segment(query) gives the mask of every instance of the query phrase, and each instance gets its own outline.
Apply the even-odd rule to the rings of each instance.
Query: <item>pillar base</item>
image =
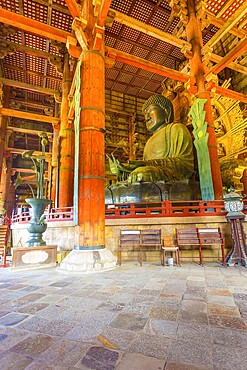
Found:
[[[109,249],[103,248],[105,249],[87,250],[72,250],[62,261],[56,271],[67,274],[82,273],[88,273],[101,272],[113,269],[116,267],[117,259]]]

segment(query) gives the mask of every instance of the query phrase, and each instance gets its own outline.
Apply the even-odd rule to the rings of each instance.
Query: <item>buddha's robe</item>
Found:
[[[144,149],[143,160],[146,166],[138,168],[132,172],[138,171],[143,172],[152,171],[152,167],[156,167],[156,173],[155,177],[156,181],[159,180],[171,181],[190,178],[194,170],[193,146],[191,136],[186,126],[180,123],[171,123],[155,132],[148,140]],[[156,174],[158,169],[158,175]]]

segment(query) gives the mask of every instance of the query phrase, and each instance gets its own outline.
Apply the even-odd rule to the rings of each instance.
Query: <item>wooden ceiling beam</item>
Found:
[[[20,44],[12,42],[9,42],[9,46],[17,51],[26,53],[26,54],[41,58],[45,58],[46,59],[50,58],[52,54],[50,53],[48,53],[42,50],[36,49]]]
[[[221,38],[228,32],[232,32],[233,28],[239,21],[247,12],[247,2],[244,2],[242,6],[239,7],[236,11],[226,22],[222,20],[222,21],[216,18],[217,17],[211,18],[210,16],[210,22],[211,20],[214,25],[216,22],[219,29],[214,35],[206,44],[207,47],[211,47],[212,48],[217,42],[221,40]],[[239,37],[243,37],[247,34],[242,32],[242,36],[237,36]]]
[[[5,64],[5,68],[22,72],[28,74],[41,77],[44,78],[50,79],[56,81],[62,82],[62,78],[56,77],[50,75],[44,74],[40,72],[36,72],[29,70],[25,69],[25,70],[21,67],[16,66],[7,64]]]
[[[97,22],[98,26],[102,27],[106,24],[105,23],[107,17],[108,11],[109,11],[112,0],[102,0],[101,6],[99,12]],[[66,0],[68,1],[70,0]]]
[[[0,78],[0,84],[2,84],[6,86],[11,86],[13,87],[31,91],[34,92],[41,93],[47,95],[51,95],[53,96],[57,94],[61,94],[59,90],[54,90],[46,88],[41,88],[43,87],[36,86],[29,84],[24,83],[19,81],[7,79],[5,78]]]
[[[245,94],[239,93],[229,89],[219,86],[216,85],[215,87],[215,91],[216,93],[229,98],[246,103],[247,103],[247,96]]]
[[[214,14],[207,10],[205,10],[205,13],[209,22],[215,26],[219,28],[223,27],[224,23],[225,25],[225,20],[217,18],[216,18]],[[240,38],[242,38],[246,36],[246,32],[237,28],[238,27],[234,27],[228,30],[229,33]]]
[[[7,128],[12,130],[13,132],[24,133],[30,135],[39,136],[39,134],[44,133],[46,133],[48,137],[52,137],[53,135],[53,133],[51,132],[42,131],[34,129],[29,129],[17,127],[9,125],[8,126]]]
[[[227,67],[240,73],[247,75],[247,67],[245,67],[245,66],[235,62],[230,62]],[[219,63],[223,58],[215,54],[211,54],[210,59],[212,62]]]
[[[77,17],[80,18],[81,16],[81,9],[78,3],[74,0],[65,0],[66,3],[71,15],[72,15],[73,18]]]
[[[189,51],[191,48],[191,44],[188,42],[170,34],[165,32],[146,24],[126,15],[115,10],[114,9],[115,16],[114,21],[119,22],[117,23],[123,24],[131,28],[144,33],[155,38],[173,45],[180,48],[180,49],[186,47]]]
[[[42,115],[31,113],[29,113],[25,111],[16,110],[7,108],[0,108],[0,114],[4,116],[19,118],[27,120],[29,120],[41,122],[45,122],[53,124],[58,124],[60,123],[60,119],[59,118]]]
[[[206,75],[207,75],[210,73],[217,74],[226,67],[228,67],[228,65],[240,55],[244,53],[247,49],[247,38],[246,38],[241,41],[227,54],[214,66],[210,69]]]
[[[190,78],[188,75],[172,69],[165,67],[135,56],[125,53],[109,47],[106,47],[105,50],[107,54],[107,56],[114,59],[126,64],[134,66],[141,69],[149,71],[153,73],[179,81],[183,82],[187,82]]]
[[[47,38],[55,40],[66,44],[68,37],[75,37],[71,33],[62,30],[32,19],[10,11],[1,8],[0,17],[0,21],[11,26],[22,30],[28,32]]]

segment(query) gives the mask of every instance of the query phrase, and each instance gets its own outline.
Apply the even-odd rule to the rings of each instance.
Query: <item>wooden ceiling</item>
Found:
[[[77,6],[75,0],[70,0],[71,6],[67,6],[68,0],[0,0],[0,85],[5,94],[7,88],[9,92],[8,102],[0,110],[0,114],[10,117],[9,126],[17,128],[29,141],[32,133],[26,130],[33,129],[52,132],[52,123],[56,121],[59,114],[59,108],[63,63],[63,56],[66,51],[66,45],[75,43],[76,39],[72,26],[73,18],[71,14],[72,6]],[[183,5],[184,0],[112,0],[105,27],[106,60],[107,64],[105,85],[107,89],[145,99],[154,93],[160,93],[163,89],[162,84],[169,78],[184,82],[188,81],[190,71],[188,57],[190,46],[186,39],[185,28],[177,11],[176,4]],[[203,56],[208,68],[208,76],[212,73],[218,75],[217,93],[234,98],[245,104],[247,88],[246,76],[247,72],[247,4],[245,0],[209,0],[204,2],[196,0],[202,16]],[[79,44],[70,50],[72,68],[78,55]],[[108,0],[93,0],[94,7],[108,3]],[[228,89],[221,86],[224,80],[231,78]]]

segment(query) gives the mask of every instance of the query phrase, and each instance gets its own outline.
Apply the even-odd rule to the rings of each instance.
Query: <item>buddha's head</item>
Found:
[[[147,129],[150,131],[154,132],[158,130],[162,126],[167,124],[173,122],[174,118],[174,114],[172,102],[168,99],[166,98],[162,95],[153,95],[145,102],[143,106],[142,111],[145,117],[146,125]]]

